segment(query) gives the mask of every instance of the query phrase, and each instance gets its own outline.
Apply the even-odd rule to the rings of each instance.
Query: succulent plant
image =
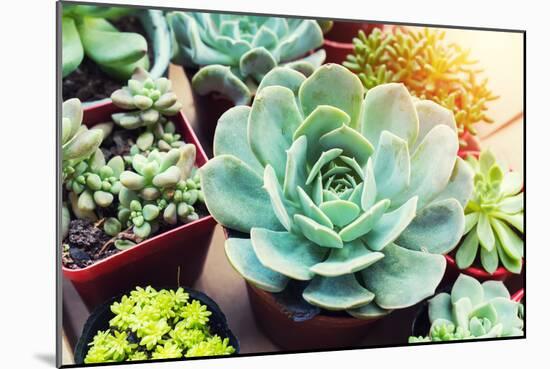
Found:
[[[145,69],[141,68],[137,68],[126,86],[113,92],[111,96],[112,102],[117,106],[126,110],[132,110],[129,112],[116,113],[112,115],[113,121],[118,125],[126,129],[135,129],[140,127],[153,125],[161,121],[162,116],[172,116],[178,113],[182,106],[177,100],[176,94],[171,91],[171,81],[164,77],[153,80]]]
[[[109,330],[97,332],[90,344],[90,348],[84,361],[86,364],[95,363],[174,358],[197,356],[210,356],[229,355],[235,353],[235,348],[230,345],[228,338],[222,338],[210,332],[209,324],[211,313],[206,306],[197,300],[191,300],[189,295],[182,287],[175,290],[156,290],[149,286],[145,288],[138,287],[111,305],[111,310],[115,315],[109,322]]]
[[[119,194],[120,205],[118,214],[118,218],[122,224],[133,227],[133,231],[139,238],[146,238],[157,229],[159,219],[174,226],[178,221],[187,222],[198,219],[198,215],[193,206],[198,201],[202,201],[203,197],[198,176],[194,167],[196,152],[195,145],[187,144],[179,148],[174,148],[167,152],[153,150],[146,156],[139,154],[133,156],[132,161],[133,171],[128,170],[121,173],[120,180],[122,187]]]
[[[85,55],[92,60],[105,72],[115,78],[122,80],[127,79],[132,73],[136,67],[149,68],[149,62],[147,54],[147,41],[141,34],[127,32],[120,32],[109,20],[115,20],[134,11],[130,8],[63,4],[62,25],[62,73],[64,78],[78,68]]]
[[[99,147],[104,137],[104,132],[100,129],[88,129],[86,126],[82,125],[83,113],[82,105],[79,99],[74,98],[63,102],[62,109],[62,135],[61,139],[62,163],[62,175],[64,180],[74,175],[76,166],[81,162],[91,157]]]
[[[326,63],[307,78],[289,68],[276,68],[266,75],[251,107],[239,106],[228,110],[219,120],[214,139],[214,158],[199,170],[207,208],[219,224],[243,234],[228,238],[225,247],[227,256],[235,269],[253,285],[270,292],[282,292],[290,279],[308,283],[302,295],[309,304],[330,310],[345,310],[354,316],[365,319],[414,304],[433,294],[445,271],[445,258],[441,255],[453,249],[460,239],[464,228],[463,208],[472,191],[472,170],[457,155],[458,141],[452,112],[430,101],[413,101],[404,85],[393,83],[372,88],[366,95],[358,77],[342,66]]]
[[[522,260],[524,252],[524,242],[522,238],[524,230],[524,195],[522,191],[522,179],[519,173],[505,170],[497,161],[494,155],[489,150],[480,152],[479,160],[470,155],[466,160],[475,173],[474,180],[474,192],[465,209],[466,219],[465,236],[456,253],[456,261],[459,269],[466,269],[474,263],[478,254],[483,268],[489,273],[494,273],[500,264],[513,273],[520,273],[522,268]]]
[[[185,67],[202,68],[193,76],[192,85],[197,94],[205,95],[211,92],[219,92],[231,99],[236,105],[248,104],[257,86],[268,72],[278,65],[290,67],[309,75],[324,62],[325,56],[324,49],[307,56],[309,52],[321,46],[323,42],[323,33],[318,23],[314,20],[292,19],[273,17],[175,11],[167,14],[167,19],[172,31],[174,49],[173,62]]]
[[[446,42],[444,32],[426,28],[420,31],[406,30],[398,30],[394,33],[384,33],[377,28],[367,36],[362,30],[353,41],[354,51],[343,64],[359,76],[364,86],[369,89],[381,84],[392,82],[401,82],[405,84],[412,95],[422,99],[431,100],[449,109],[454,113],[459,135],[467,132],[476,135],[475,123],[480,122],[492,123],[493,121],[487,114],[487,103],[498,98],[488,88],[487,79],[480,81],[479,76],[482,70],[476,65],[477,61],[470,59],[469,50],[463,50],[458,44]]]
[[[431,325],[428,337],[409,337],[409,343],[445,341],[468,339],[476,339],[517,336],[523,336],[523,320],[521,316],[521,304],[511,299],[510,294],[502,282],[498,281],[487,281],[481,284],[474,278],[461,274],[454,284],[450,293],[439,293],[429,301],[429,318]]]
[[[124,161],[121,156],[112,157],[107,164],[105,158],[101,150],[97,149],[89,160],[82,161],[74,167],[75,170],[71,178],[65,182],[66,189],[72,193],[70,197],[74,214],[80,218],[91,218],[87,215],[93,213],[97,206],[104,208],[108,207],[112,204],[115,197],[119,193],[121,186],[119,179],[120,174],[124,171]]]

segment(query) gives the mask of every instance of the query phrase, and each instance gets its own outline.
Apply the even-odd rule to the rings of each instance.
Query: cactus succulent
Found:
[[[62,46],[63,50],[62,71],[63,78],[78,68],[85,55],[92,60],[105,72],[115,78],[122,80],[127,79],[137,66],[147,69],[150,65],[147,53],[147,40],[138,33],[122,32],[118,31],[110,21],[135,11],[130,8],[63,4],[62,27]]]
[[[494,273],[501,263],[511,273],[520,273],[522,268],[522,259],[524,252],[524,242],[522,238],[524,227],[524,195],[522,191],[522,179],[519,173],[505,170],[497,161],[494,155],[489,151],[482,151],[479,156],[479,160],[470,155],[466,160],[475,173],[474,182],[474,192],[465,209],[466,219],[465,236],[456,253],[456,261],[459,269],[466,269],[474,263],[478,254],[483,268],[490,274]]]
[[[445,259],[441,254],[451,251],[459,241],[464,229],[463,208],[472,191],[472,171],[456,154],[459,146],[452,112],[430,101],[414,101],[403,84],[386,84],[370,89],[365,97],[360,79],[344,67],[334,64],[325,64],[308,77],[287,68],[275,68],[265,76],[251,107],[237,106],[227,111],[219,120],[214,139],[214,158],[199,170],[206,205],[211,215],[226,228],[245,233],[239,238],[230,236],[225,246],[227,256],[234,268],[253,285],[270,292],[282,292],[290,279],[308,282],[302,296],[308,303],[329,310],[345,310],[355,317],[368,319],[395,309],[410,306],[433,294],[445,271]]]
[[[487,79],[480,81],[478,77],[481,71],[477,65],[477,61],[470,59],[469,50],[463,50],[459,45],[446,42],[445,33],[426,28],[422,31],[398,30],[394,33],[384,33],[377,28],[367,36],[361,31],[353,41],[354,51],[343,64],[359,76],[364,86],[368,89],[384,83],[401,82],[407,86],[411,94],[421,99],[431,100],[449,109],[454,113],[459,136],[466,132],[476,135],[474,124],[478,122],[492,123],[494,121],[486,114],[487,103],[498,98],[488,88]],[[461,145],[467,144],[461,141]]]
[[[132,110],[128,112],[115,113],[112,116],[113,121],[118,125],[126,129],[134,129],[146,126],[150,126],[160,122],[163,116],[172,116],[176,114],[181,110],[182,106],[177,100],[177,96],[171,90],[171,81],[164,77],[153,80],[147,71],[142,68],[137,68],[126,86],[113,92],[111,96],[112,102],[117,106],[126,110]]]
[[[81,162],[91,157],[99,147],[104,137],[104,132],[100,129],[89,129],[82,124],[83,114],[82,103],[77,99],[70,99],[62,103],[62,135],[61,139],[62,161],[62,175],[64,180],[74,175],[76,166]]]
[[[121,173],[120,180],[123,186],[118,194],[120,203],[118,218],[122,224],[133,227],[133,231],[139,238],[146,238],[158,228],[158,223],[160,219],[169,224],[174,225],[179,221],[186,222],[198,219],[198,216],[193,206],[198,201],[202,201],[203,197],[198,177],[194,172],[196,150],[194,145],[187,144],[179,148],[174,148],[167,152],[151,151],[146,157],[140,154],[135,155],[132,159],[133,171],[128,170]]]
[[[481,284],[474,278],[461,274],[454,284],[450,293],[439,293],[429,301],[429,318],[431,326],[428,336],[424,337],[409,337],[409,343],[445,341],[467,339],[476,339],[517,336],[523,336],[523,320],[521,316],[522,307],[520,303],[512,300],[508,291],[501,281],[487,281]]]
[[[176,11],[167,14],[167,19],[172,31],[174,50],[173,62],[185,67],[202,68],[193,76],[192,85],[195,91],[201,95],[205,95],[211,92],[223,93],[237,105],[248,103],[265,74],[278,65],[285,65],[300,71],[305,74],[309,74],[325,60],[324,50],[320,50],[310,55],[305,55],[323,44],[323,33],[318,23],[314,20],[290,19],[274,17],[235,15]]]

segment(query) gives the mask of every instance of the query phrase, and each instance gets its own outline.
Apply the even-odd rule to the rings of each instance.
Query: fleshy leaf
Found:
[[[491,218],[490,222],[499,240],[503,250],[507,253],[506,254],[512,258],[517,260],[522,258],[524,251],[523,252],[524,243],[522,239],[505,223],[495,218]]]
[[[304,299],[310,303],[319,306],[328,310],[333,310],[352,309],[369,303],[375,298],[374,294],[359,284],[354,274],[347,274],[337,277],[326,277],[318,276],[313,279],[305,290],[303,294]]]
[[[300,214],[294,214],[294,220],[296,224],[302,232],[304,236],[313,242],[321,246],[331,248],[343,248],[343,243],[341,239],[335,231],[330,228],[320,224],[311,219],[304,216]]]
[[[497,269],[499,264],[499,260],[498,253],[495,246],[491,251],[489,251],[483,247],[481,247],[480,250],[480,255],[481,263],[483,267],[489,274],[493,274],[496,270]]]
[[[416,216],[408,226],[401,234],[395,243],[413,250],[424,250],[432,253],[445,254],[449,252],[455,247],[462,237],[464,226],[464,219],[463,210],[459,203],[456,199],[450,198],[449,199],[433,203],[419,211]]]
[[[460,245],[456,253],[456,258],[457,266],[461,269],[466,269],[472,265],[476,257],[479,247],[479,240],[475,231],[470,231],[466,236]]]
[[[270,270],[262,265],[254,252],[250,239],[229,238],[225,244],[225,252],[231,264],[236,271],[243,276],[246,280],[264,290],[271,292],[279,292],[283,290],[288,282],[288,278],[280,273]]]
[[[457,129],[453,112],[450,110],[430,100],[422,100],[415,103],[415,107],[417,112],[419,123],[419,130],[415,145],[410,148],[413,153],[417,146],[420,143],[430,130],[438,125],[444,125],[450,127],[456,134]]]
[[[287,157],[284,182],[283,185],[283,189],[285,196],[297,202],[299,202],[298,187],[306,188],[307,170],[307,146],[308,144],[306,136],[301,136],[293,142],[287,153]]]
[[[243,82],[233,73],[229,67],[215,64],[213,65],[208,65],[202,68],[193,76],[192,83],[193,89],[200,95],[206,95],[212,92],[217,92],[227,97],[236,105],[245,105],[249,103],[251,99],[251,92],[244,82]]]
[[[412,147],[417,138],[419,129],[419,123],[417,113],[411,97],[407,89],[403,84],[393,83],[389,83],[374,87],[368,91],[363,104],[363,111],[361,119],[361,133],[376,147],[383,131],[387,131],[403,139]]]
[[[501,195],[506,196],[515,195],[520,192],[523,186],[521,174],[516,172],[507,172],[504,176],[503,180],[501,184]]]
[[[521,273],[522,267],[522,259],[512,259],[503,249],[497,237],[495,244],[500,260],[503,266],[509,271],[513,273],[517,274]]]
[[[325,134],[320,138],[319,143],[323,149],[327,150],[335,148],[339,148],[343,150],[343,154],[354,159],[362,166],[366,164],[368,159],[374,150],[370,142],[363,137],[359,132],[346,125],[342,125],[341,127]]]
[[[452,321],[452,315],[451,296],[447,293],[439,293],[429,300],[429,307],[428,309],[430,322],[432,323],[439,319],[444,319],[448,321]]]
[[[348,114],[350,118],[350,126],[357,129],[364,89],[358,77],[350,72],[345,68],[336,64],[325,64],[315,71],[302,85],[299,92],[299,96],[302,109],[305,115],[310,115],[319,105],[329,105],[340,109]]]
[[[263,180],[250,167],[236,157],[229,155],[220,155],[207,162],[199,171],[202,187],[205,194],[205,203],[210,213],[220,224],[239,231],[248,233],[252,227],[259,227],[274,230],[283,230],[281,225],[273,210],[269,196],[263,188]]]
[[[484,293],[483,289],[481,285],[477,280],[472,277],[462,274],[460,274],[453,286],[451,292],[451,297],[452,303],[457,303],[460,299],[465,298],[471,301],[472,305],[475,306],[483,302],[484,302]]]
[[[361,270],[369,266],[385,256],[379,252],[373,252],[367,249],[358,239],[352,242],[344,244],[344,248],[331,250],[328,259],[311,266],[310,270],[316,274],[328,277],[334,277],[346,274],[350,274]]]
[[[62,17],[62,54],[63,58],[62,63],[62,76],[65,77],[78,68],[84,57],[84,52],[76,26],[74,20],[69,17]]]
[[[389,200],[385,199],[380,201],[371,207],[358,218],[341,230],[339,234],[344,242],[348,242],[356,239],[368,233],[375,225],[382,216],[390,204]]]
[[[324,214],[323,212],[307,194],[300,186],[297,189],[299,197],[299,201],[302,209],[305,215],[320,224],[332,229],[333,228],[333,224],[329,217]]]
[[[286,230],[290,232],[292,227],[291,219],[285,205],[285,200],[283,196],[282,190],[277,180],[275,172],[273,168],[269,165],[266,165],[264,172],[264,188],[267,192],[269,194],[273,210],[280,222]]]
[[[479,214],[479,218],[476,229],[477,235],[479,240],[482,247],[489,251],[493,250],[495,242],[495,237],[489,221],[489,216],[483,212]]]
[[[306,78],[303,74],[289,68],[280,67],[276,67],[269,72],[265,75],[257,89],[256,93],[258,93],[266,87],[271,86],[279,86],[286,87],[292,90],[295,96],[298,96],[298,92],[301,85],[305,80]]]
[[[266,48],[262,47],[258,47],[250,50],[243,54],[240,60],[240,70],[242,75],[246,77],[246,76],[250,75],[257,81],[261,81],[264,76],[272,69],[277,65],[277,61],[273,57],[273,56]]]
[[[514,333],[516,329],[523,329],[523,320],[518,317],[518,311],[519,305],[518,303],[502,297],[495,297],[491,302],[492,306],[495,308],[499,321],[502,325],[502,336],[508,336]]]
[[[375,302],[384,309],[396,309],[411,306],[432,295],[443,277],[446,264],[445,257],[438,255],[406,249],[391,243],[382,252],[385,257],[361,272],[366,287],[376,295]]]
[[[470,166],[461,158],[456,158],[456,160],[450,179],[447,185],[432,201],[433,202],[449,198],[453,198],[457,200],[464,209],[473,192],[474,188],[474,180],[473,182],[474,173]]]
[[[388,131],[383,131],[380,137],[374,158],[374,173],[378,190],[377,197],[381,199],[384,198],[392,198],[406,189],[409,184],[410,178],[410,163],[408,145],[406,141]]]
[[[505,286],[502,281],[496,281],[490,280],[482,283],[482,287],[484,291],[484,300],[489,301],[497,297],[502,297],[510,300],[510,294],[508,290]]]
[[[360,212],[360,208],[354,203],[349,201],[343,200],[337,199],[339,200],[326,201],[321,204],[320,207],[324,214],[328,216],[335,226],[342,227],[348,224],[352,221],[358,216]]]
[[[391,310],[381,309],[375,302],[371,301],[369,304],[358,307],[359,308],[345,310],[347,313],[356,318],[360,319],[364,319],[366,320],[379,318],[389,314],[393,311]]]
[[[287,232],[275,232],[259,228],[253,228],[251,231],[251,240],[253,248],[260,262],[266,267],[289,277],[295,280],[309,280],[313,278],[315,274],[309,268],[323,260],[329,250],[321,248],[304,238],[296,236]]]

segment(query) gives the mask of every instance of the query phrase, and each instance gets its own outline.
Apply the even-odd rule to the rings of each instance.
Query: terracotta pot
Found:
[[[320,315],[306,321],[298,322],[291,319],[284,309],[275,299],[271,293],[262,290],[247,283],[248,294],[255,320],[264,333],[278,346],[283,350],[290,351],[347,348],[352,347],[369,333],[369,325],[377,320],[362,320],[351,317]]]
[[[111,297],[128,290],[137,285],[171,285],[175,284],[186,285],[192,285],[199,277],[202,271],[207,253],[216,223],[210,215],[187,224],[182,225],[148,239],[135,246],[112,255],[84,268],[76,269],[69,269],[62,266],[63,276],[71,281],[89,310]],[[196,165],[199,167],[206,163],[208,159],[182,112],[170,118],[182,135],[185,142],[192,143],[196,146],[197,152]],[[84,123],[88,126],[111,120],[111,114],[122,110],[108,102],[84,110]]]
[[[110,308],[113,303],[120,300],[124,294],[129,294],[130,288],[126,292],[111,298],[96,308],[89,316],[85,324],[81,335],[75,347],[74,357],[76,365],[82,365],[89,349],[89,345],[98,331],[106,331],[109,327],[109,322],[114,316]],[[208,307],[208,309],[212,314],[209,320],[209,325],[212,333],[217,334],[223,338],[229,338],[229,344],[235,348],[234,356],[238,354],[240,348],[238,340],[228,326],[227,319],[217,303],[204,293],[184,287],[185,291],[189,294],[190,300],[197,300]],[[155,290],[166,289],[171,289],[175,290],[179,287],[175,284],[168,287],[158,287],[155,285]],[[143,361],[144,362],[151,362],[151,360]],[[183,359],[173,359],[176,360],[185,360]]]
[[[333,28],[326,34],[323,47],[327,54],[326,63],[335,63],[340,64],[345,61],[347,56],[353,52],[353,38],[357,36],[359,30],[363,30],[366,35],[370,34],[374,28],[383,28],[383,24],[378,24],[362,22],[346,21],[334,21]]]

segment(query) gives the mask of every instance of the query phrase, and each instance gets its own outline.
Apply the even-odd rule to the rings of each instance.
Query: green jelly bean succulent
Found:
[[[401,30],[391,33],[376,29],[367,36],[362,30],[353,41],[354,51],[343,64],[359,76],[364,86],[368,89],[381,84],[392,82],[403,82],[412,94],[421,99],[431,100],[453,111],[459,134],[466,132],[476,135],[475,123],[480,122],[492,123],[493,121],[487,114],[487,103],[498,98],[487,86],[487,79],[479,80],[481,71],[469,54],[469,50],[465,50],[455,43],[451,44],[445,40],[445,33],[426,28],[420,31]]]
[[[138,287],[111,305],[111,311],[116,315],[109,321],[109,329],[97,333],[90,344],[90,348],[84,361],[87,364],[96,363],[189,357],[229,355],[234,353],[235,349],[229,343],[229,339],[210,333],[209,322],[211,314],[206,305],[201,304],[199,300],[190,300],[189,295],[183,288],[172,290],[163,289],[158,291],[149,286],[145,288]]]
[[[75,173],[77,164],[91,157],[99,147],[104,137],[104,131],[101,129],[88,129],[86,126],[82,125],[83,113],[82,105],[79,99],[74,98],[63,102],[62,109],[62,135],[61,139],[62,163],[62,170],[63,180],[72,177]]]
[[[129,112],[116,113],[112,115],[113,121],[118,125],[126,129],[133,129],[153,125],[159,122],[163,116],[172,116],[176,114],[181,110],[182,106],[177,100],[176,94],[171,91],[171,81],[164,77],[153,80],[145,69],[141,68],[137,68],[126,86],[113,92],[111,96],[112,102],[117,106],[126,110],[132,110]]]
[[[115,197],[120,192],[121,186],[119,179],[120,174],[124,171],[124,159],[120,156],[112,157],[107,164],[105,158],[101,150],[96,150],[90,159],[79,163],[75,168],[75,171],[71,179],[65,182],[66,189],[75,195],[70,196],[72,204],[73,211],[79,218],[79,215],[93,213],[97,206],[104,208],[108,207],[112,204]]]
[[[128,32],[121,32],[110,22],[135,11],[130,8],[63,4],[62,25],[62,73],[64,78],[78,68],[85,55],[92,60],[105,72],[111,76],[120,80],[128,79],[136,67],[149,68],[149,60],[147,54],[148,47],[146,39],[140,34]]]
[[[196,152],[195,145],[187,144],[179,148],[174,148],[167,152],[153,150],[146,156],[137,154],[132,157],[132,170],[127,170],[121,173],[120,180],[122,187],[119,193],[119,199],[120,203],[118,217],[122,224],[133,227],[133,231],[138,237],[146,238],[158,228],[159,219],[171,225],[181,222],[187,222],[199,219],[194,207],[197,202],[203,202],[203,196],[198,176],[194,167]]]
[[[459,268],[464,269],[472,266],[478,254],[482,267],[489,273],[494,273],[500,264],[513,273],[520,273],[522,268],[522,260],[524,253],[524,243],[523,239],[524,225],[524,199],[522,179],[519,173],[507,170],[500,165],[493,154],[489,151],[482,151],[477,159],[473,156],[468,156],[467,161],[475,173],[474,180],[474,192],[465,209],[466,218],[465,237],[457,249],[456,261]]]
[[[439,293],[429,301],[429,318],[431,326],[428,336],[424,337],[409,337],[409,343],[446,341],[468,339],[476,339],[517,336],[523,336],[522,307],[520,303],[512,300],[508,291],[501,281],[487,281],[481,284],[474,278],[461,274],[454,284],[450,293]]]
[[[240,106],[230,109],[219,119],[214,140],[215,157],[199,170],[207,208],[215,219],[225,227],[244,233],[244,238],[229,237],[225,246],[227,256],[235,269],[253,285],[270,292],[283,292],[290,279],[309,283],[301,296],[310,304],[330,310],[344,310],[357,317],[366,319],[412,305],[433,294],[445,271],[445,258],[441,255],[453,250],[465,230],[463,208],[472,191],[472,171],[466,163],[457,157],[458,141],[453,113],[430,101],[413,100],[404,85],[393,83],[372,88],[366,95],[358,77],[344,67],[334,64],[325,64],[308,77],[287,68],[276,68],[265,76],[251,107]]]
[[[205,95],[211,92],[220,92],[237,104],[248,104],[257,86],[268,72],[278,65],[291,67],[307,75],[323,63],[325,56],[324,49],[307,56],[309,52],[321,46],[323,42],[323,33],[318,23],[314,20],[295,19],[274,17],[236,15],[212,13],[185,12],[178,11],[167,14],[167,19],[172,31],[174,50],[173,62],[185,67],[202,68],[193,76],[192,85],[197,94]]]

